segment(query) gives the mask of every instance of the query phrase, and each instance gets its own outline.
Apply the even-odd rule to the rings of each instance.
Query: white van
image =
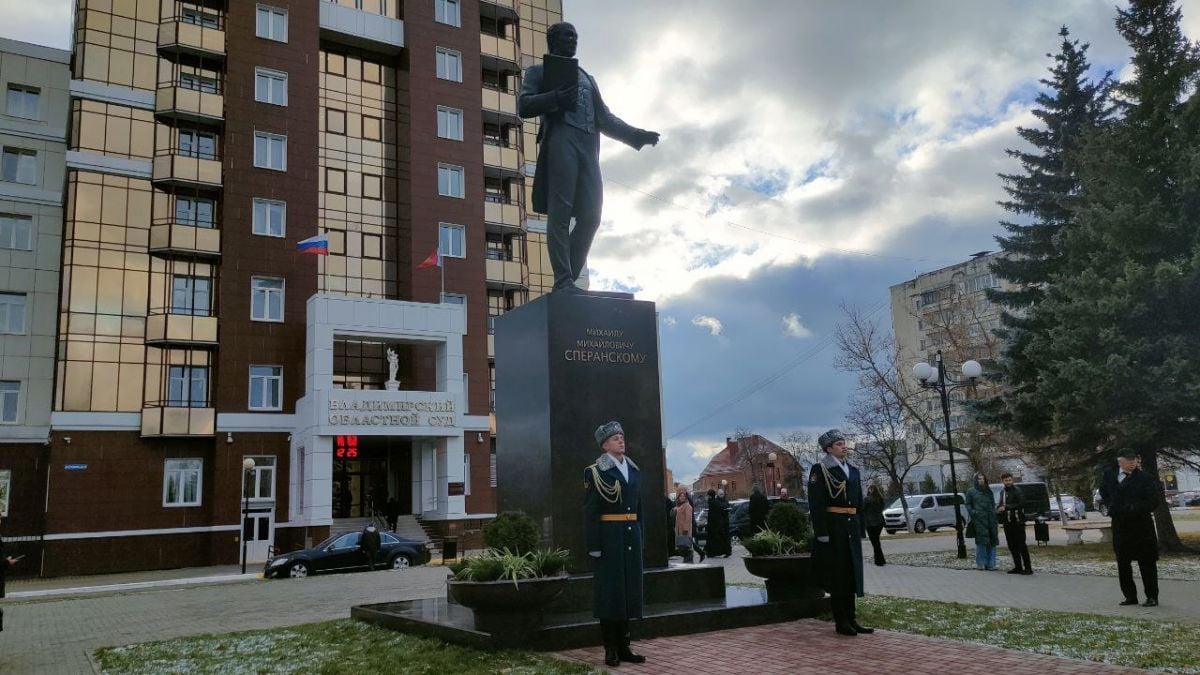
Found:
[[[955,523],[954,493],[938,493],[940,494],[916,495],[906,497],[909,508],[909,516],[912,520],[914,532],[936,531],[939,527],[953,527]],[[907,529],[907,524],[900,499],[896,499],[883,513],[886,531],[890,534]],[[961,492],[957,497],[964,526],[969,522],[969,515],[965,507]]]

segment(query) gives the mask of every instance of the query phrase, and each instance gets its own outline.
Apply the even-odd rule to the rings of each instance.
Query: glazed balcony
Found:
[[[215,432],[215,408],[207,407],[183,407],[158,404],[143,408],[141,416],[141,437],[183,437],[212,436]]]
[[[153,253],[208,257],[219,257],[221,253],[221,231],[213,227],[200,227],[171,220],[166,222],[155,222],[151,225],[149,249]]]
[[[221,161],[215,157],[200,156],[175,150],[169,150],[153,158],[152,181],[157,184],[168,185],[179,187],[220,188],[222,184],[222,168]]]
[[[516,201],[509,201],[499,196],[487,194],[485,198],[485,223],[489,230],[501,232],[511,232],[520,231],[522,226],[521,207]]]
[[[492,18],[501,21],[514,22],[518,21],[519,17],[516,0],[480,0],[480,10],[481,16]]]
[[[223,94],[219,92],[202,91],[173,84],[159,85],[156,94],[155,112],[158,117],[210,124],[218,124],[223,121],[224,99]]]
[[[520,151],[515,147],[501,145],[485,137],[484,144],[483,160],[486,176],[512,179],[521,177],[523,164]]]
[[[505,37],[484,33],[480,33],[480,41],[481,55],[483,67],[502,72],[520,72],[519,59],[520,52],[515,41]]]
[[[196,17],[181,15],[167,18],[160,22],[158,33],[158,47],[160,51],[176,54],[188,54],[205,58],[222,57],[226,56],[224,17],[213,14],[205,14],[203,19]]]
[[[150,312],[146,321],[146,342],[153,345],[210,346],[217,346],[217,317],[170,313],[163,310]]]
[[[483,84],[482,93],[482,108],[485,113],[484,120],[500,125],[507,124],[520,124],[522,121],[517,111],[517,94],[487,84]]]
[[[524,262],[489,258],[486,262],[486,280],[488,287],[502,289],[521,289],[528,288],[528,269]]]

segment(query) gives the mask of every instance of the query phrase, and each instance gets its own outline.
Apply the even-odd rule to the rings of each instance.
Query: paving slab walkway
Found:
[[[828,673],[886,675],[910,675],[923,672],[944,672],[959,675],[1049,675],[1105,675],[1121,673],[1142,673],[1146,671],[886,631],[867,636],[845,637],[836,635],[829,623],[813,620],[802,621],[635,642],[635,651],[647,657],[645,664],[623,664],[611,673],[704,673],[708,675],[740,675],[746,673],[765,675],[824,675]],[[557,653],[561,658],[595,666],[603,664],[603,648],[596,647]]]

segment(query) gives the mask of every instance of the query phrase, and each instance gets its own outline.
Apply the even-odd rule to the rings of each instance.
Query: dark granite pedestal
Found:
[[[829,599],[821,597],[769,594],[762,588],[725,586],[723,567],[704,565],[680,565],[646,571],[644,579],[645,597],[644,619],[632,621],[632,633],[636,639],[699,633],[725,629],[782,622],[816,616],[829,610]],[[592,616],[591,575],[573,576],[558,599],[544,609],[542,627],[515,634],[511,631],[490,632],[477,628],[475,612],[444,598],[362,605],[351,608],[351,617],[382,627],[480,649],[520,648],[547,651],[555,651],[601,644],[598,623]]]

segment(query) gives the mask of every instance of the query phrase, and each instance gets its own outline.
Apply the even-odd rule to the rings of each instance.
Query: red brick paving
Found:
[[[958,675],[1059,675],[1104,675],[1120,673],[1143,673],[1147,671],[886,631],[855,637],[837,636],[830,623],[813,620],[801,621],[634,642],[634,651],[647,657],[646,664],[623,664],[611,672],[657,674],[672,672],[701,672],[707,675],[740,675],[745,673],[792,675],[835,673],[841,675],[910,675],[916,673],[943,672]],[[557,653],[562,658],[595,666],[603,665],[603,648],[594,647]]]

